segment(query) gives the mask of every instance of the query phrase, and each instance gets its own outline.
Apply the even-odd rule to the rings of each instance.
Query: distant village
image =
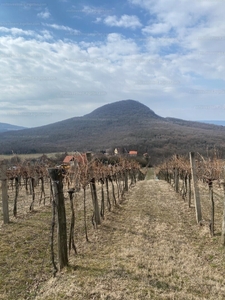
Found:
[[[61,165],[63,167],[73,166],[75,163],[79,163],[86,162],[90,160],[94,157],[100,156],[96,154],[91,152],[81,153],[75,151],[73,155],[66,155]],[[107,157],[121,157],[138,158],[138,151],[134,150],[126,151],[126,149],[122,148],[115,148],[113,149],[107,149],[106,151],[102,151],[101,150],[100,155]],[[147,164],[149,157],[148,153],[143,153],[145,154],[141,155],[140,159],[144,159],[144,160]]]
[[[9,169],[17,169],[18,164],[22,163],[26,163],[33,164],[37,163],[48,166],[63,168],[67,169],[68,168],[74,166],[78,163],[79,164],[86,163],[93,159],[97,159],[107,164],[114,164],[118,162],[119,158],[123,157],[129,159],[135,159],[142,167],[151,166],[149,153],[142,154],[135,150],[131,150],[127,151],[126,149],[117,147],[118,148],[108,149],[97,153],[89,151],[90,152],[81,152],[77,151],[60,153],[47,154],[43,154],[39,157],[27,158],[22,159],[21,157],[15,154],[9,159]]]

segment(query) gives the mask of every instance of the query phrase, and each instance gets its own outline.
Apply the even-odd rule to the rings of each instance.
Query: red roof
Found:
[[[73,160],[74,160],[74,156],[66,156],[63,161],[63,163],[68,163]]]
[[[137,155],[137,151],[129,151],[129,155]]]

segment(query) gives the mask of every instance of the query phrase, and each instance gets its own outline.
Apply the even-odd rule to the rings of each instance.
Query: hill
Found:
[[[84,117],[88,119],[115,119],[113,120],[118,119],[130,118],[131,116],[135,119],[140,117],[143,118],[162,119],[162,118],[154,113],[151,109],[137,101],[131,100],[121,100],[123,101],[116,102],[102,106],[102,107],[98,108],[89,114],[85,115]]]
[[[24,127],[18,126],[5,123],[0,123],[0,133],[2,132],[6,132],[14,130],[20,130],[26,128]]]
[[[220,155],[225,157],[225,127],[197,122],[188,121],[172,118],[163,118],[159,116],[146,106],[137,101],[131,100],[123,100],[114,103],[105,105],[82,117],[76,117],[52,124],[39,127],[4,133],[0,133],[0,153],[4,154],[11,153],[12,149],[16,153],[45,153],[61,151],[84,151],[88,150],[97,151],[103,150],[108,148],[123,147],[129,150],[136,150],[140,153],[148,152],[151,156],[153,163],[165,157],[175,153],[181,154],[190,151],[198,151],[204,153],[208,150],[216,148],[220,151]]]

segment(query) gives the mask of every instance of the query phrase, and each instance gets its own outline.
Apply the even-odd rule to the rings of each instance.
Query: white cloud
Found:
[[[47,8],[46,8],[44,12],[41,12],[37,14],[38,17],[44,19],[48,19],[51,15]]]
[[[54,38],[48,30],[40,30],[40,32],[39,33],[35,31],[31,30],[25,30],[18,28],[12,28],[0,27],[0,32],[5,36],[14,37],[25,36],[28,40],[28,38],[43,41],[50,40]]]
[[[168,33],[170,31],[171,27],[168,23],[156,23],[150,26],[147,26],[144,28],[142,30],[143,33],[149,33],[155,35],[159,34]]]
[[[97,7],[85,5],[82,10],[83,13],[91,15],[100,14],[100,15],[107,14],[111,13],[113,11],[112,9],[108,10],[110,9],[105,9],[101,7]]]
[[[59,30],[68,31],[75,34],[79,34],[80,31],[69,27],[68,26],[53,24],[44,23],[43,25],[50,27],[54,29]]]
[[[1,52],[0,57],[2,71],[0,77],[1,100],[6,104],[1,112],[2,123],[11,117],[18,124],[26,126],[53,122],[75,116],[80,116],[103,104],[118,100],[131,98],[141,101],[160,114],[165,114],[175,103],[179,117],[188,118],[181,114],[185,101],[193,113],[189,114],[194,118],[193,110],[196,112],[196,118],[200,110],[194,110],[196,103],[200,105],[211,101],[211,95],[198,95],[185,92],[185,88],[201,88],[200,84],[195,86],[192,76],[185,75],[194,69],[198,70],[200,76],[212,77],[218,75],[216,67],[221,65],[221,61],[214,60],[209,63],[203,56],[200,61],[195,53],[181,56],[178,54],[161,57],[157,54],[149,52],[141,53],[139,48],[135,41],[115,33],[109,34],[105,42],[94,42],[83,44],[68,43],[61,40],[49,43],[45,41],[27,40],[22,37],[12,37],[8,36],[0,38],[0,43],[5,46],[4,51]],[[214,95],[215,104],[221,104],[222,99],[221,95]],[[159,39],[151,38],[151,45],[157,47]],[[225,69],[220,69],[220,78],[225,80]],[[35,112],[39,113],[38,118],[31,117]],[[190,101],[190,97],[195,100],[195,102]],[[84,109],[87,104],[88,111]],[[47,114],[51,112],[51,117]]]
[[[100,23],[102,20],[103,19],[99,17],[98,16],[94,22],[95,23]]]
[[[139,27],[142,27],[142,25],[139,20],[137,16],[133,15],[122,15],[121,18],[116,17],[118,16],[112,15],[114,16],[109,16],[104,19],[104,23],[109,26],[113,27],[113,26],[117,27],[121,27],[135,29]]]
[[[34,31],[30,30],[23,30],[19,28],[12,28],[0,27],[0,32],[10,34],[14,36],[17,35],[33,36],[37,35],[36,34]]]
[[[223,1],[217,1],[203,0],[192,2],[191,6],[189,0],[183,0],[178,2],[175,0],[166,1],[168,0],[129,0],[130,3],[140,6],[146,9],[150,14],[155,16],[155,25],[151,23],[151,26],[159,26],[159,24],[166,24],[170,27],[173,27],[177,33],[182,33],[184,29],[203,26],[212,25],[211,22],[214,18],[214,21],[222,21],[222,16],[221,9],[223,12],[224,5]]]
[[[146,24],[142,31],[143,35],[134,39],[115,33],[108,34],[104,40],[94,37],[91,42],[77,42],[51,39],[51,33],[47,30],[37,32],[15,28],[0,27],[0,31],[3,35],[0,39],[1,48],[0,55],[1,70],[0,79],[0,103],[4,103],[4,110],[0,110],[1,120],[9,123],[10,113],[14,123],[26,126],[53,122],[75,116],[80,116],[103,104],[124,99],[133,99],[138,100],[147,105],[157,113],[163,116],[171,116],[186,119],[199,119],[200,114],[204,112],[204,119],[224,119],[224,110],[219,109],[201,111],[195,107],[212,104],[216,107],[221,107],[224,102],[223,94],[217,93],[219,79],[222,85],[225,81],[224,59],[225,55],[225,38],[220,40],[219,37],[224,37],[225,27],[223,12],[225,8],[225,2],[216,0],[216,4],[206,0],[193,2],[191,6],[188,1],[184,0],[180,2],[160,0],[132,0],[133,4],[139,5],[151,14],[151,23]],[[126,28],[142,28],[139,19],[130,20],[130,16],[125,17],[108,16],[109,19],[99,16],[110,26],[120,26]],[[77,29],[55,24],[44,24],[51,29],[62,30],[69,33]],[[37,118],[28,117],[31,111],[39,111],[41,115]],[[215,89],[215,94],[206,92],[210,89]],[[44,114],[53,111],[50,117]]]

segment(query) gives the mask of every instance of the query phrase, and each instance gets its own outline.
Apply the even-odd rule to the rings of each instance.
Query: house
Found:
[[[132,157],[137,156],[137,151],[132,150],[130,151],[129,152],[129,156],[134,156]]]
[[[64,158],[62,165],[67,166],[72,166],[76,164],[76,163],[80,164],[83,163],[87,163],[87,158],[86,153],[77,153],[73,155],[69,155]]]
[[[66,156],[63,161],[63,164],[69,164],[73,162],[74,160],[74,156],[72,155],[68,155],[70,156]]]

